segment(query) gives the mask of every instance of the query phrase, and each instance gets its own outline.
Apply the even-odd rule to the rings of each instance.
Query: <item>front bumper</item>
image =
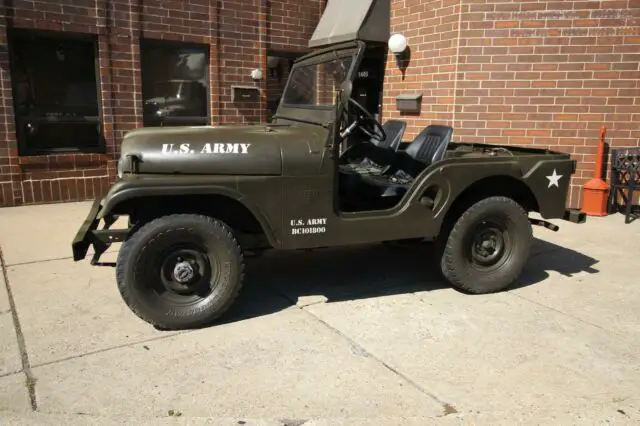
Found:
[[[85,220],[78,230],[72,242],[73,261],[79,261],[84,259],[87,255],[89,248],[93,246],[94,252],[91,262],[92,265],[98,265],[100,256],[110,247],[112,243],[124,241],[129,232],[129,229],[123,229],[111,230],[110,228],[118,217],[114,215],[106,215],[103,220],[104,224],[103,228],[98,231],[98,226],[101,220],[97,218],[101,208],[101,199],[95,199]]]

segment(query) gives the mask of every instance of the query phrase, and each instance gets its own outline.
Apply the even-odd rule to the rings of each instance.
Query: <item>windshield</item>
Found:
[[[335,58],[318,63],[303,65],[295,67],[293,71],[288,84],[283,93],[283,103],[290,106],[309,107],[335,107],[335,95],[340,85],[346,77],[353,60],[352,55],[347,57]]]

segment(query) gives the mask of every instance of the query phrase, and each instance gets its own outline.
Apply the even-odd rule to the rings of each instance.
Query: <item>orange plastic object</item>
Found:
[[[610,187],[602,178],[602,171],[604,152],[604,139],[606,131],[606,127],[602,125],[595,163],[594,177],[585,184],[583,188],[582,207],[583,212],[590,216],[606,216],[608,213],[607,205],[610,192]]]

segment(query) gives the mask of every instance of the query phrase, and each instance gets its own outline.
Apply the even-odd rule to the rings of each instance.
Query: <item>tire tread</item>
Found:
[[[244,284],[245,272],[245,266],[243,252],[232,231],[226,224],[209,216],[194,214],[175,214],[159,217],[147,222],[134,232],[121,246],[116,264],[116,278],[118,289],[124,301],[135,315],[159,329],[170,330],[185,327],[176,327],[150,317],[142,312],[126,281],[127,260],[132,258],[131,252],[137,241],[144,237],[155,229],[177,221],[189,220],[207,224],[221,233],[224,238],[228,240],[233,250],[240,260],[238,267],[238,283],[224,305],[218,309],[215,315],[200,321],[190,323],[188,328],[196,328],[205,326],[214,321],[228,311],[237,298]],[[179,230],[191,230],[195,228],[183,227],[177,227],[159,233],[149,240],[139,249],[142,253],[154,240],[163,234]]]
[[[527,216],[527,213],[521,205],[512,199],[504,196],[493,196],[481,200],[470,206],[456,221],[447,237],[440,251],[441,259],[440,267],[443,275],[454,287],[471,294],[476,294],[491,293],[501,291],[499,289],[488,291],[482,289],[463,279],[459,275],[455,259],[453,255],[453,243],[460,237],[459,233],[463,232],[464,221],[488,204],[502,204],[510,206],[517,210],[520,215]],[[511,272],[507,280],[510,284],[517,279],[520,272],[516,270]],[[533,237],[533,235],[530,227],[526,237],[528,246]]]

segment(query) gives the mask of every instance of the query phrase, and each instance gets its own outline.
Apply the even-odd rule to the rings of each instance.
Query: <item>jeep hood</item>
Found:
[[[172,174],[215,174],[248,175],[280,175],[282,171],[282,159],[279,139],[286,133],[292,133],[291,129],[270,128],[264,125],[226,125],[218,126],[144,128],[129,132],[123,139],[121,149],[121,157],[132,156],[137,159],[137,173]]]

